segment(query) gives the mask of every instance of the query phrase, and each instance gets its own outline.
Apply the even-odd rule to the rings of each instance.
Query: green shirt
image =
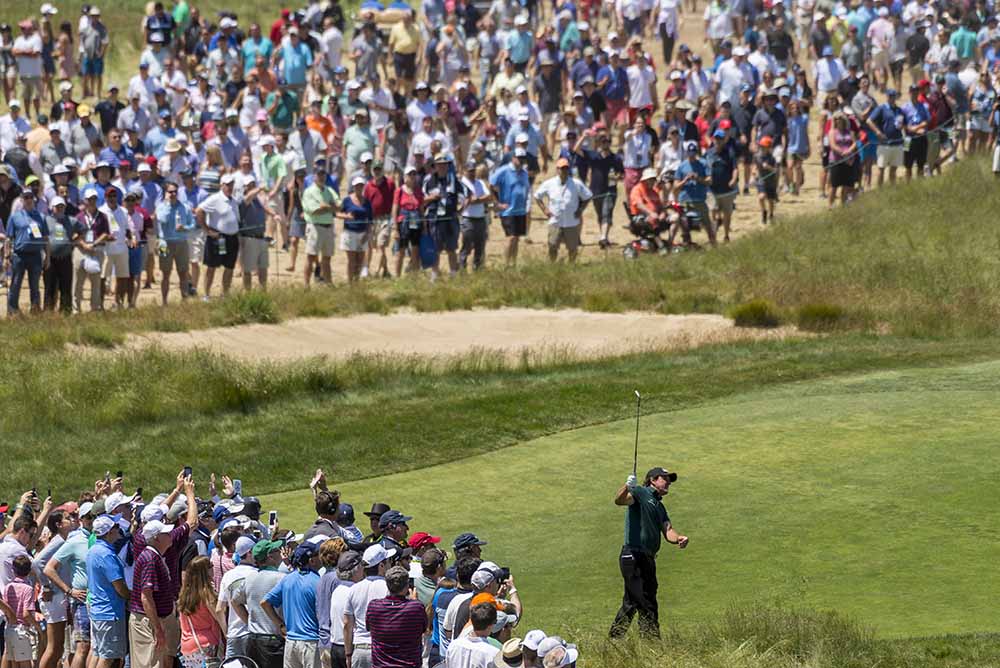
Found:
[[[287,166],[282,156],[275,151],[270,154],[265,153],[261,155],[260,164],[260,173],[264,181],[263,185],[267,190],[271,190],[277,184],[285,178],[287,174]]]
[[[304,219],[308,223],[316,225],[332,225],[334,221],[334,211],[340,208],[340,199],[332,188],[326,187],[315,182],[303,191],[301,199]],[[333,205],[332,209],[319,213],[314,212],[323,205]]]
[[[365,151],[374,153],[374,149],[376,142],[376,137],[370,128],[364,129],[357,125],[352,125],[344,132],[343,143],[347,159],[352,163],[357,164],[361,156]]]
[[[975,53],[976,39],[976,33],[962,26],[952,34],[949,43],[956,48],[959,58],[966,60],[972,58]]]
[[[664,524],[669,522],[669,516],[659,497],[652,487],[638,486],[630,490],[634,502],[627,507],[625,525],[625,546],[641,550],[652,555],[656,554],[660,547]]]
[[[186,0],[181,0],[175,7],[173,11],[173,17],[179,34],[184,32],[188,27],[190,19],[190,10]]]
[[[277,128],[282,129],[288,129],[292,127],[294,115],[299,106],[299,100],[297,94],[290,90],[285,89],[270,93],[267,97],[265,105],[269,110],[277,96],[278,103],[274,110],[270,115],[272,125]]]

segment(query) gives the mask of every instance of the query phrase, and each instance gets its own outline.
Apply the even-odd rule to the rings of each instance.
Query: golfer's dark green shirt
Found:
[[[659,497],[652,487],[637,486],[630,490],[633,499],[633,503],[627,507],[625,525],[625,546],[643,551],[654,556],[660,548],[664,523],[669,522],[669,516]]]

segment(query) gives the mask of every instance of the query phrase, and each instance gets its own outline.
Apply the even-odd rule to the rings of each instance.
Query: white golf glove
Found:
[[[630,488],[634,488],[637,484],[637,479],[635,475],[629,475],[626,481],[626,487]]]

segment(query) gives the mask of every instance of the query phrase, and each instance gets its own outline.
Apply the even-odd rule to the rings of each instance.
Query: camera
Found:
[[[510,576],[510,569],[507,567],[500,567],[500,574],[498,580],[500,584],[504,584],[509,580]]]

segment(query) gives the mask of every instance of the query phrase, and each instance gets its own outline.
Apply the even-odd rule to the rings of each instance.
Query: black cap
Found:
[[[676,472],[670,472],[661,467],[654,467],[647,472],[646,476],[646,480],[651,480],[660,477],[666,477],[671,482],[675,482],[678,477]]]
[[[363,513],[367,516],[371,518],[381,518],[382,515],[390,509],[390,505],[381,502],[377,502],[372,505],[371,511]]]
[[[261,510],[261,505],[259,499],[256,497],[250,496],[243,499],[244,506],[242,514],[255,521],[259,521]]]
[[[379,524],[380,530],[390,526],[405,523],[413,519],[411,516],[406,516],[397,510],[388,510],[379,517]]]
[[[468,532],[461,534],[454,539],[453,546],[454,549],[460,549],[478,545],[485,545],[488,543],[479,539],[475,534]]]
[[[344,552],[339,556],[337,564],[337,571],[353,571],[362,561],[362,555],[355,551],[349,550]]]

